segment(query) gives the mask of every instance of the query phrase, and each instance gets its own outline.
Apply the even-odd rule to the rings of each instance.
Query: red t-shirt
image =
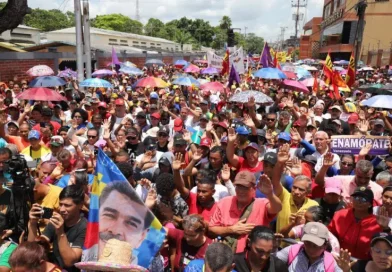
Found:
[[[210,207],[203,207],[198,204],[197,199],[197,194],[190,192],[188,197],[186,201],[189,207],[189,214],[199,214],[203,217],[206,222],[209,222],[211,217],[214,213],[216,208],[216,203],[215,203]]]
[[[183,239],[184,235],[183,231],[176,229],[168,229],[168,241],[170,246],[176,248],[176,254],[174,262],[175,271],[182,271],[189,262],[195,259],[204,259],[205,253],[208,247],[212,242],[211,238],[206,237],[206,241],[202,246],[198,247],[191,246],[186,243],[185,239]]]
[[[54,129],[53,131],[53,135],[57,135],[57,131],[59,130],[61,126],[58,122],[50,121],[50,122],[52,125]],[[39,123],[35,125],[35,127],[34,125],[32,129],[35,130],[40,131],[38,132],[42,131],[39,129],[41,128]]]
[[[256,166],[257,167],[252,167],[248,164],[247,160],[246,160],[242,157],[238,157],[238,167],[237,165],[238,172],[244,171],[248,171],[252,173],[259,173],[263,171],[263,162],[261,161],[260,160]]]

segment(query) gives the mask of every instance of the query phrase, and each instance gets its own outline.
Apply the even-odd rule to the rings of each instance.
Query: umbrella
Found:
[[[66,82],[61,78],[57,76],[40,76],[42,77],[38,77],[31,81],[28,86],[31,88],[36,87],[53,87],[62,86],[66,84]]]
[[[342,75],[346,75],[347,74],[347,70],[345,68],[343,71],[342,69],[339,73]]]
[[[152,88],[156,87],[160,88],[164,88],[168,86],[168,83],[167,83],[160,78],[149,76],[151,77],[142,78],[141,81],[140,79],[136,85],[138,87],[150,87]]]
[[[318,71],[318,69],[316,67],[307,65],[303,64],[305,65],[301,65],[301,67],[308,71]]]
[[[362,105],[370,107],[379,108],[392,109],[392,95],[376,95],[362,102]]]
[[[230,101],[234,102],[247,103],[250,97],[254,97],[255,98],[255,102],[261,104],[267,103],[271,103],[273,102],[272,98],[268,96],[261,92],[248,90],[250,91],[245,91],[234,94],[230,99]]]
[[[77,72],[74,71],[70,69],[66,69],[64,70],[59,72],[58,77],[69,78],[77,78]]]
[[[302,67],[296,67],[296,69],[295,73],[296,73],[298,78],[305,78],[312,77],[311,73],[307,70]]]
[[[297,77],[297,76],[294,72],[284,71],[283,70],[284,74],[288,77],[286,78],[296,79]]]
[[[387,87],[382,84],[376,83],[378,84],[366,84],[359,87],[358,89],[363,91],[367,93],[379,94],[388,95],[388,94],[390,95],[392,94],[392,90]]]
[[[314,79],[313,77],[311,78],[307,78],[301,81],[300,82],[307,87],[313,87],[314,85]],[[320,87],[326,86],[326,84],[323,80],[319,79],[318,78],[318,83]]]
[[[289,63],[284,63],[286,64],[282,64],[282,69],[280,69],[284,72],[291,72],[295,73],[296,69],[296,68],[293,64]]]
[[[197,66],[193,64],[188,65],[185,69],[184,72],[189,73],[196,73],[200,72],[200,68]]]
[[[366,71],[373,71],[375,70],[371,67],[364,67],[358,70],[359,72]]]
[[[219,72],[217,68],[211,67],[210,67],[203,69],[201,72],[201,74],[218,74]]]
[[[206,83],[202,85],[201,84],[201,89],[206,90],[210,90],[222,92],[224,91],[225,87],[222,83],[218,82],[210,82]]]
[[[392,83],[390,83],[386,84],[383,88],[385,90],[391,90],[392,92]]]
[[[198,87],[201,84],[195,78],[191,77],[180,77],[173,81],[173,84],[185,86],[190,86],[194,85]]]
[[[143,75],[144,73],[143,71],[135,67],[123,66],[119,71],[125,74],[134,75]]]
[[[276,68],[262,68],[254,73],[254,76],[257,77],[267,79],[285,79],[287,78],[285,74],[280,70]]]
[[[91,78],[89,79],[85,79],[84,81],[80,82],[79,86],[84,87],[88,87],[97,88],[101,87],[106,88],[113,88],[112,84],[109,82],[105,80],[98,78]]]
[[[181,66],[182,67],[187,65],[189,63],[187,61],[182,59],[183,60],[178,60],[173,64],[176,66]]]
[[[285,88],[289,89],[306,93],[310,92],[309,91],[305,85],[304,85],[300,82],[294,80],[290,80],[286,79],[283,82],[283,86],[284,84]]]
[[[334,66],[333,69],[334,70],[339,71],[346,70],[342,67],[338,66]]]
[[[198,79],[198,82],[202,85],[203,85],[210,82],[211,81],[206,80],[208,79],[203,79],[202,78]]]
[[[18,95],[16,98],[20,100],[27,100],[46,101],[66,101],[66,98],[57,92],[51,89],[42,87],[37,87],[39,88],[30,88]]]
[[[162,60],[156,59],[150,59],[145,62],[146,67],[148,65],[154,65],[154,64],[159,66],[163,66],[165,65]]]
[[[125,62],[120,64],[121,67],[125,67],[123,66],[130,67],[136,67],[137,65],[129,61],[127,61]]]
[[[96,70],[93,74],[92,72],[92,77],[109,76],[115,75],[116,73],[116,72],[111,70],[105,69],[99,69],[101,70]]]
[[[31,76],[44,76],[53,75],[54,73],[54,72],[49,66],[45,65],[38,65],[31,68],[27,71],[27,74]]]
[[[109,67],[115,67],[117,64],[118,66],[118,64],[111,62],[107,65],[107,67],[111,66]],[[124,64],[120,62],[120,66]]]

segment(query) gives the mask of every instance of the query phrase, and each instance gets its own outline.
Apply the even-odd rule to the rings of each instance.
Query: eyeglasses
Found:
[[[380,254],[384,253],[384,254],[388,256],[392,256],[392,252],[391,248],[390,250],[382,250],[378,248],[374,247],[371,247],[372,252],[379,255]]]
[[[159,132],[158,137],[167,137],[168,135],[164,133],[160,133]]]
[[[91,135],[87,135],[88,138],[96,138],[98,136]]]
[[[272,122],[276,120],[276,119],[267,118],[266,120],[270,122]]]
[[[363,204],[364,203],[365,203],[369,202],[366,198],[358,196],[355,196],[354,199],[355,201]]]
[[[353,166],[353,163],[346,162],[342,161],[341,164],[345,166]]]
[[[78,115],[75,115],[74,118],[78,119],[82,119],[82,117]]]
[[[126,137],[131,140],[135,140],[138,138],[135,136],[128,136],[130,137]]]

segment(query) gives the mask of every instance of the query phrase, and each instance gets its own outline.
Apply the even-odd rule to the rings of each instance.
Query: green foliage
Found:
[[[74,18],[74,14],[71,12],[64,13],[57,9],[45,10],[37,8],[32,10],[31,14],[27,14],[24,19],[23,24],[32,27],[37,28],[44,32],[51,31],[71,27],[75,25]]]
[[[92,20],[91,25],[93,27],[124,32],[140,34],[143,34],[143,24],[135,20],[133,20],[127,16],[120,14],[107,14],[109,15],[105,15],[97,16]]]
[[[259,53],[262,51],[264,44],[264,39],[261,37],[256,36],[254,33],[248,33],[245,40],[245,50],[251,53]]]
[[[220,21],[220,25],[219,25],[221,29],[227,30],[227,29],[231,28],[232,24],[231,18],[227,16],[223,16],[221,20]]]
[[[193,43],[194,41],[194,40],[191,34],[187,32],[179,30],[176,33],[175,37],[175,41],[181,45],[181,50],[183,50],[183,45],[186,44]]]

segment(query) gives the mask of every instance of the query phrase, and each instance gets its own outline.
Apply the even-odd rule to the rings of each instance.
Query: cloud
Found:
[[[285,0],[262,0],[258,1],[254,0],[139,0],[140,14],[142,22],[146,23],[150,17],[159,19],[164,22],[185,17],[193,19],[198,18],[209,21],[212,26],[218,25],[222,16],[227,15],[232,19],[233,27],[240,28],[243,34],[246,29],[247,34],[252,32],[263,37],[267,40],[276,40],[280,37],[281,31],[280,27],[288,27],[284,36],[287,38],[294,33],[294,22],[292,18],[293,11],[289,1]],[[92,18],[97,15],[101,15],[113,13],[120,13],[135,19],[136,13],[135,9],[136,5],[136,0],[90,0],[90,14]],[[73,10],[73,0],[56,0],[52,1],[42,0],[29,0],[29,6],[33,8],[58,9],[64,11]],[[306,11],[304,10],[306,21],[310,20],[313,16],[321,16],[324,0],[308,0],[308,6]]]

